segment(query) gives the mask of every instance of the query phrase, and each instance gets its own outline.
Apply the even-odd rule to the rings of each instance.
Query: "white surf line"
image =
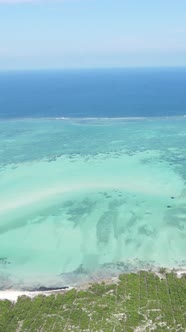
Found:
[[[8,300],[12,302],[16,302],[20,296],[26,296],[32,299],[33,298],[39,295],[49,296],[53,294],[64,293],[70,290],[74,289],[74,287],[69,287],[65,289],[61,289],[46,291],[32,291],[34,292],[24,291],[8,290],[0,291],[0,301],[3,300]],[[176,270],[171,269],[167,269],[165,270],[169,273],[171,273],[173,270],[179,279],[180,278],[184,275],[186,274],[186,268],[181,268],[183,269],[174,269]],[[155,274],[161,278],[162,278],[162,274],[156,271],[154,271]],[[113,278],[114,277],[107,279],[114,283],[114,279],[117,279],[117,277]],[[81,289],[81,287],[75,287],[75,289]]]

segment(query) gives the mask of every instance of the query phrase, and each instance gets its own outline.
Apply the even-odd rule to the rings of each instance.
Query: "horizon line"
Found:
[[[46,68],[4,68],[6,69],[0,68],[0,72],[20,72],[42,71],[81,71],[79,70],[87,71],[92,70],[90,71],[99,70],[110,70],[135,69],[179,69],[183,68],[186,69],[186,65],[169,65],[171,66],[163,65],[156,65],[152,66],[126,66],[100,67],[68,67],[66,68],[62,67],[56,68],[54,67]]]

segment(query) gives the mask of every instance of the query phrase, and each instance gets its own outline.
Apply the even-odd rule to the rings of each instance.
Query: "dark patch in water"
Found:
[[[155,235],[155,231],[150,229],[149,228],[147,225],[142,225],[144,226],[139,227],[138,232],[141,234],[143,234],[147,236],[154,236]]]
[[[107,244],[109,241],[110,233],[112,229],[112,227],[111,216],[110,211],[108,211],[104,213],[99,220],[96,226],[96,230],[98,243],[103,243]]]
[[[74,273],[79,274],[87,274],[88,272],[83,266],[83,264],[80,264],[78,268],[75,270],[74,269]]]
[[[9,259],[5,257],[1,257],[0,260],[0,264],[4,265],[11,264],[8,260]]]
[[[133,240],[131,239],[126,239],[125,241],[126,245],[127,245],[133,242]]]
[[[134,226],[138,220],[137,216],[132,212],[132,215],[127,224],[127,228],[130,228]]]
[[[43,291],[41,292],[45,291],[49,291],[64,290],[70,288],[66,286],[62,287],[50,287],[40,286],[40,287],[32,289],[32,291]]]

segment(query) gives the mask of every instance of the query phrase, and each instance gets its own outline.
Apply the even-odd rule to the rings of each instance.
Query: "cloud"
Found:
[[[8,51],[6,48],[2,47],[0,47],[0,56],[4,56],[7,55]]]
[[[36,3],[40,1],[38,0],[0,0],[0,4],[9,4],[24,3]]]
[[[60,1],[62,2],[64,0],[0,0],[0,4],[15,4],[26,3],[30,3],[34,4],[39,3],[49,2]]]
[[[176,32],[181,33],[186,33],[186,27],[181,27],[177,29],[176,28]]]
[[[6,5],[15,4],[35,4],[42,3],[42,4],[51,3],[49,4],[56,2],[54,3],[68,2],[66,1],[70,2],[70,1],[74,2],[79,0],[0,0],[0,6],[1,4],[5,5],[8,4]]]
[[[78,1],[78,0],[0,0],[0,1],[0,5],[8,5],[25,4],[40,4],[40,3],[44,4],[49,3],[47,4],[67,2],[68,1],[68,2],[73,1],[71,2]]]
[[[28,0],[0,0],[0,3],[6,4],[9,3],[13,3],[26,2],[31,2]]]

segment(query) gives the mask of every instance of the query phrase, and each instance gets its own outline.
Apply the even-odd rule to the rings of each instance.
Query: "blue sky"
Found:
[[[0,0],[0,69],[76,68],[150,66],[186,66],[186,0],[60,0]]]

